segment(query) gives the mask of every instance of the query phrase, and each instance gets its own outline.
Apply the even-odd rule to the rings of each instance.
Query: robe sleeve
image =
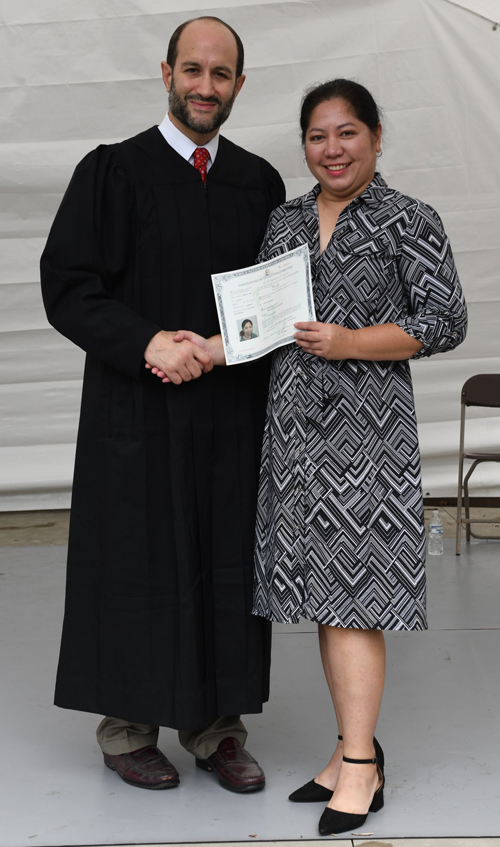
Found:
[[[444,231],[441,220],[435,210],[426,204],[417,202],[411,222],[404,232],[398,256],[398,271],[406,291],[408,307],[408,315],[393,322],[423,344],[423,348],[411,358],[416,359],[451,350],[460,344],[465,338],[467,329],[467,309],[457,273],[449,241]]]
[[[134,379],[139,379],[143,375],[144,361],[143,354],[150,340],[162,327],[144,318],[126,303],[134,303],[132,266],[136,213],[134,195],[130,179],[117,159],[113,146],[102,146],[85,157],[77,167],[55,218],[41,261],[42,293],[48,319],[55,328],[88,353]]]
[[[267,226],[263,241],[257,258],[255,263],[261,263],[268,260],[275,240],[274,236],[277,223],[282,215],[281,211],[278,206],[271,214]]]
[[[286,198],[286,191],[284,183],[279,173],[272,167],[271,177],[269,181],[267,193],[269,205],[269,213],[270,213],[285,202]]]

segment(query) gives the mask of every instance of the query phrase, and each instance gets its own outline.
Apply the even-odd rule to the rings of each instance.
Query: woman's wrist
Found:
[[[221,333],[208,338],[207,341],[210,346],[210,352],[214,366],[226,366],[226,361],[223,346]]]
[[[361,360],[376,361],[396,361],[409,359],[423,347],[422,343],[409,335],[397,325],[389,323],[387,324],[377,325],[350,330],[351,335],[349,344],[350,348],[350,355],[345,357]]]
[[[358,343],[357,330],[350,329],[342,326],[338,326],[340,338],[339,339],[340,344],[339,345],[342,355],[340,356],[337,355],[336,358],[340,359],[354,359],[358,358]]]

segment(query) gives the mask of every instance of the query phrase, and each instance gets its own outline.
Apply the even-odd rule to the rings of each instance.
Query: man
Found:
[[[214,369],[210,355],[188,341],[174,342],[175,331],[183,327],[207,337],[219,332],[210,274],[253,264],[272,209],[284,200],[283,182],[270,164],[218,135],[243,84],[243,47],[235,31],[215,17],[202,17],[181,25],[173,34],[162,70],[170,107],[163,123],[119,144],[98,147],[78,165],[55,220],[41,263],[44,302],[52,325],[87,351],[73,491],[65,617],[55,699],[58,706],[106,714],[96,733],[107,765],[132,785],[153,789],[174,787],[180,781],[176,769],[156,747],[159,726],[177,727],[181,744],[195,755],[197,766],[216,773],[222,786],[240,793],[263,788],[265,774],[244,748],[247,733],[238,715],[259,712],[268,696],[270,635],[266,622],[250,615],[256,486],[267,383],[266,364]],[[144,364],[167,374],[171,384],[162,384]]]

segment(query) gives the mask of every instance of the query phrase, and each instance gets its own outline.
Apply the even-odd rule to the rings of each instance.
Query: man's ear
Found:
[[[246,77],[243,73],[242,75],[241,75],[237,78],[235,88],[235,97],[238,95],[245,81]]]
[[[173,71],[170,65],[167,62],[161,61],[162,76],[167,92],[170,92],[171,83]]]

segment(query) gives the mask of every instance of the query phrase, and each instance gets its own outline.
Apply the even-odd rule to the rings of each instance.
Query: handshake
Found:
[[[144,356],[146,362],[145,367],[165,383],[172,383],[177,385],[198,378],[204,373],[210,372],[215,365],[225,365],[225,358],[220,334],[207,339],[193,332],[185,330],[175,332],[169,331],[161,331],[152,338],[145,351]]]

